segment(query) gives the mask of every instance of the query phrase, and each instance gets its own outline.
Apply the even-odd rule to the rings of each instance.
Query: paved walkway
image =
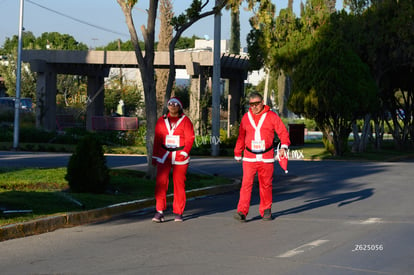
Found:
[[[412,202],[414,187],[411,182],[414,175],[413,162],[360,162],[326,161],[317,162],[291,161],[289,168],[288,176],[276,171],[274,190],[273,220],[269,222],[261,221],[258,212],[258,192],[254,190],[247,223],[239,223],[233,219],[238,197],[237,189],[212,196],[206,195],[188,200],[183,223],[174,223],[172,213],[167,212],[167,223],[155,224],[151,222],[152,208],[147,211],[133,211],[106,221],[58,230],[44,234],[0,242],[0,263],[2,274],[236,274],[316,274],[342,275],[347,274],[412,274],[414,253],[412,233],[414,229],[414,206]],[[233,171],[231,160],[214,159],[215,167],[227,166]],[[200,159],[199,166],[193,166],[201,169],[204,163]],[[206,162],[214,160],[206,158]]]

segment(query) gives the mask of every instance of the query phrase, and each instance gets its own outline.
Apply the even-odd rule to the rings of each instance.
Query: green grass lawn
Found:
[[[30,220],[38,217],[61,213],[99,208],[118,203],[153,197],[154,195],[155,181],[147,179],[144,172],[129,170],[113,169],[110,171],[111,179],[107,194],[69,193],[69,187],[64,177],[66,173],[66,168],[44,169],[27,169],[9,170],[0,168],[0,215],[0,225],[8,224]],[[209,186],[225,184],[231,183],[231,180],[221,177],[215,177],[202,175],[188,174],[187,176],[186,189],[189,190]],[[5,210],[29,210],[33,213],[2,214]],[[169,193],[171,193],[173,184],[169,185]]]
[[[329,152],[325,150],[321,141],[317,141],[313,142],[307,143],[303,146],[292,147],[290,150],[297,150],[302,151],[305,159],[312,160],[340,160],[381,161],[393,161],[406,158],[414,158],[414,149],[410,148],[400,151],[396,150],[392,141],[384,141],[381,149],[378,150],[369,145],[365,152],[360,153],[354,152],[345,152],[343,156],[332,156]]]

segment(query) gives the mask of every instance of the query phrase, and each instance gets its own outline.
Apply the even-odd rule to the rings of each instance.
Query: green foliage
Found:
[[[229,49],[230,54],[235,54],[239,55],[240,53],[240,49],[241,45],[240,40],[240,12],[238,8],[237,7],[237,11],[231,10],[231,27],[230,46],[230,51]]]
[[[91,135],[86,135],[80,142],[77,147],[75,152],[71,157],[69,161],[65,178],[68,182],[72,192],[79,193],[104,193],[110,180],[109,170],[106,165],[106,161],[101,144],[95,136]]]
[[[134,47],[131,41],[131,40],[126,41],[124,42],[121,40],[114,40],[116,41],[109,42],[106,46],[102,47],[97,47],[96,50],[115,51],[134,51]],[[142,49],[145,48],[145,45],[143,41],[139,41],[139,44]]]
[[[260,37],[262,33],[260,30],[253,29],[248,33],[247,37],[247,41],[249,57],[249,69],[252,70],[257,70],[263,67],[265,62],[266,57],[264,52],[261,50],[260,43],[261,39]]]
[[[354,14],[362,14],[364,10],[365,10],[368,8],[371,1],[372,0],[344,0],[343,3],[344,7],[348,7],[351,13]]]
[[[7,94],[10,96],[16,96],[16,83],[17,57],[17,53],[12,52],[7,55],[8,61],[8,65],[0,63],[0,74],[4,79],[5,86],[7,90]],[[28,70],[24,69],[24,66],[29,64],[23,64],[21,72],[20,95],[22,97],[26,97],[31,98],[35,101],[36,81],[35,74]]]
[[[80,50],[84,51],[89,49],[86,44],[80,43],[72,36],[67,34],[63,34],[56,32],[46,32],[42,33],[40,37],[36,39],[35,44],[37,49],[44,49],[67,50]]]
[[[104,101],[105,109],[105,115],[111,115],[115,113],[120,100],[123,99],[124,103],[125,116],[136,116],[138,110],[144,108],[143,100],[141,91],[134,85],[126,84],[123,85],[122,88],[116,88],[119,84],[117,79],[112,79],[113,86],[114,88],[109,88],[105,90],[105,97]]]
[[[276,37],[274,36],[275,22],[275,6],[272,2],[268,0],[258,1],[258,5],[257,10],[253,16],[249,20],[252,29],[248,35],[247,40],[248,46],[249,56],[251,60],[251,69],[258,69],[264,66],[269,67],[270,65],[270,52],[275,42]]]
[[[52,140],[56,135],[55,133],[46,131],[38,128],[32,127],[28,126],[30,127],[22,127],[20,130],[20,135],[19,140],[22,142],[30,142],[35,143],[40,142],[48,142]]]
[[[190,93],[189,88],[188,86],[175,86],[174,89],[174,95],[179,98],[183,105],[183,108],[186,109],[189,107],[190,102],[190,98],[189,93]]]
[[[31,32],[24,32],[22,38],[23,49],[30,49],[43,50],[47,49],[56,50],[88,50],[88,47],[84,44],[77,41],[71,36],[67,34],[62,34],[55,32],[46,32],[41,34],[41,36],[36,38]],[[14,96],[16,92],[15,93],[16,82],[17,54],[18,36],[15,35],[11,38],[6,38],[3,46],[0,50],[0,55],[7,56],[8,61],[8,65],[0,65],[0,74],[5,80],[5,85],[9,96]],[[85,84],[86,79],[78,76],[58,75],[57,78],[57,83],[58,95],[64,95],[67,97],[71,97],[83,82]],[[36,101],[36,79],[35,74],[25,68],[30,67],[29,64],[23,64],[21,74],[21,96],[32,98],[35,103]]]
[[[74,37],[68,34],[61,34],[57,32],[45,32],[41,34],[41,36],[36,38],[32,32],[23,32],[22,39],[22,43],[23,49],[43,49],[74,50],[88,50],[87,45],[76,41]],[[6,38],[6,39],[0,52],[3,55],[8,55],[16,51],[18,43],[18,37],[19,36],[15,35],[11,38]]]
[[[7,56],[13,53],[17,54],[18,37],[19,36],[15,35],[11,38],[7,37],[2,47],[1,49],[0,47],[0,55],[4,55]],[[22,40],[23,48],[26,49],[35,49],[36,47],[36,38],[33,33],[29,31],[30,32],[23,32],[22,36]]]
[[[186,37],[180,37],[177,42],[175,46],[175,49],[185,49],[194,48],[195,46],[195,40],[200,39],[200,37],[194,35],[190,38]]]

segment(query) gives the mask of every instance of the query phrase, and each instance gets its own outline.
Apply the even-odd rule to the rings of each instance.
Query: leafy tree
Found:
[[[358,24],[360,27],[360,36],[356,39],[355,46],[358,53],[362,58],[364,62],[368,64],[380,90],[380,95],[382,112],[378,112],[374,118],[376,129],[382,119],[385,121],[391,130],[397,148],[402,149],[405,144],[414,144],[414,132],[413,111],[414,107],[413,98],[413,78],[414,34],[412,31],[413,23],[411,19],[414,15],[414,2],[409,0],[384,0],[382,1],[372,1],[373,3],[362,15],[358,17]],[[406,114],[403,119],[395,115],[401,110]],[[391,114],[392,123],[391,124],[384,114]]]
[[[230,53],[233,54],[240,54],[240,45],[241,47],[240,40],[240,5],[242,4],[243,0],[232,0],[225,8],[230,10],[231,20],[231,26],[230,47]]]
[[[177,42],[175,46],[176,49],[183,49],[194,48],[195,46],[195,40],[200,39],[200,37],[194,35],[190,38],[186,37],[180,37]]]
[[[13,53],[17,53],[18,37],[19,36],[15,35],[11,38],[7,37],[3,45],[0,49],[0,55],[2,55],[6,56]],[[35,47],[35,41],[36,39],[32,32],[23,32],[22,35],[22,41],[23,47],[27,48],[28,49],[34,49]]]
[[[16,92],[16,81],[17,59],[17,54],[18,36],[16,35],[11,38],[6,38],[2,48],[0,48],[0,55],[4,56],[8,60],[4,64],[0,64],[0,75],[4,78],[5,82],[5,86],[7,90],[7,94],[10,96],[15,96]],[[29,97],[35,99],[36,83],[35,79],[35,75],[29,71],[26,63],[21,72],[21,97]],[[22,44],[27,46],[27,48],[32,49],[35,47],[35,37],[32,32],[23,32],[22,37]]]
[[[359,15],[361,14],[370,6],[371,2],[370,0],[344,0],[343,3],[344,7],[348,7],[351,13],[351,14],[355,14]]]
[[[301,61],[296,64],[293,74],[293,90],[289,102],[289,107],[295,112],[314,119],[322,131],[326,140],[326,147],[335,155],[342,155],[347,149],[347,140],[351,130],[352,123],[358,118],[370,112],[377,104],[377,88],[368,68],[355,53],[343,38],[337,35],[337,29],[332,25],[326,24],[315,38],[314,44],[306,49],[302,55]],[[333,15],[331,20],[340,20],[341,16]]]
[[[55,32],[50,33],[46,32],[37,38],[30,32],[24,32],[22,38],[23,49],[76,50],[87,50],[88,48],[85,44],[77,42],[72,36]],[[16,35],[11,38],[6,38],[3,48],[1,49],[2,55],[8,56],[8,66],[0,66],[0,74],[2,74],[5,80],[9,95],[15,95],[16,79],[16,75],[15,74],[17,66],[16,62],[17,58],[17,54],[18,36]],[[65,75],[57,75],[57,82],[58,96],[67,97],[71,97],[77,93],[80,85],[86,81],[85,79],[77,76]],[[36,79],[34,73],[30,72],[28,64],[24,64],[22,71],[21,86],[21,93],[22,97],[29,97],[36,100]]]
[[[36,39],[35,44],[35,49],[43,49],[64,50],[88,50],[87,45],[77,42],[73,36],[66,34],[61,34],[57,32],[46,32],[42,33],[40,37]]]
[[[105,115],[111,115],[115,112],[120,99],[124,100],[125,116],[137,116],[137,111],[144,107],[143,100],[141,95],[141,91],[134,85],[133,85],[127,83],[122,86],[122,89],[113,88],[105,89]]]
[[[8,54],[7,64],[0,64],[0,74],[4,79],[5,85],[7,89],[7,94],[10,96],[16,96],[16,81],[17,59],[17,54],[14,52]],[[21,76],[21,83],[20,89],[21,89],[20,93],[21,97],[27,97],[35,99],[36,91],[36,79],[34,73],[27,69],[28,64],[22,65]]]
[[[123,42],[123,41],[118,39],[118,40],[113,41],[108,43],[106,46],[102,47],[97,47],[96,50],[116,51],[120,51],[118,50],[125,51],[134,51],[134,47],[131,41],[132,40],[130,40]],[[139,43],[141,48],[144,48],[144,44],[141,40]]]
[[[290,94],[291,88],[291,76],[292,70],[288,67],[283,65],[277,57],[275,57],[275,52],[282,48],[290,48],[285,45],[296,47],[298,46],[290,42],[300,35],[301,26],[302,26],[293,11],[292,6],[290,2],[287,9],[282,9],[276,19],[275,38],[275,45],[271,54],[271,63],[271,67],[278,73],[277,82],[278,99],[279,115],[283,117],[288,117],[288,110],[286,104]]]
[[[275,7],[270,0],[265,0],[259,2],[257,10],[254,14],[249,21],[253,29],[250,33],[248,38],[248,42],[253,43],[248,46],[250,58],[254,54],[260,52],[260,55],[254,59],[253,64],[258,67],[260,63],[262,63],[260,67],[264,67],[266,74],[266,79],[264,91],[264,99],[266,104],[268,99],[269,81],[271,71],[270,62],[270,57],[269,53],[275,41],[274,31],[275,27]],[[250,1],[249,5],[249,9],[254,9],[255,3]],[[251,48],[254,46],[258,47],[256,50]]]

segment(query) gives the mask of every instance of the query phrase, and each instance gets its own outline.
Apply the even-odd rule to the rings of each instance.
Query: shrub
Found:
[[[51,141],[52,140],[53,140],[56,135],[54,132],[50,132],[37,128],[33,126],[30,126],[26,127],[21,127],[20,132],[20,142],[42,143],[46,143]]]
[[[69,161],[65,178],[67,180],[72,192],[81,193],[104,193],[109,183],[110,178],[109,174],[109,170],[106,165],[106,160],[103,151],[102,145],[94,135],[86,135],[78,144],[74,153],[71,157]]]

